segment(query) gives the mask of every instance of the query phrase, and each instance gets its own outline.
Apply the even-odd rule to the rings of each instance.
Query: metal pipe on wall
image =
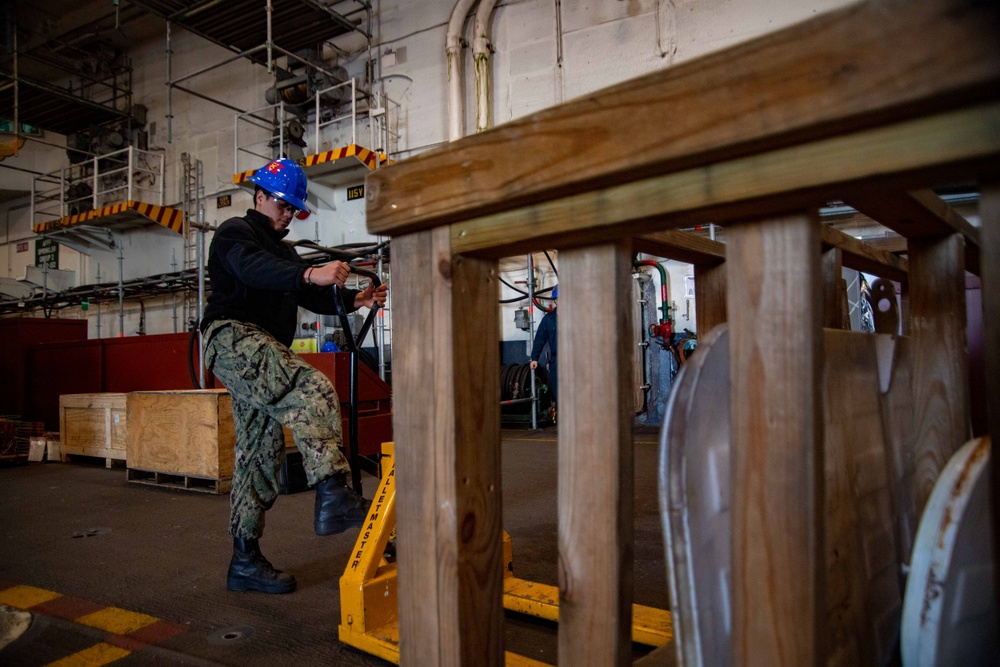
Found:
[[[99,340],[101,337],[101,303],[99,299],[96,299],[96,336]],[[100,262],[97,265],[97,271],[95,277],[96,282],[99,284],[101,280]]]
[[[528,285],[529,315],[529,358],[534,345],[534,308],[535,288],[533,255],[528,253],[528,274],[527,281]],[[537,414],[538,404],[537,400],[536,377],[535,369],[531,369],[530,374],[530,380],[532,403],[531,417],[532,425],[532,430],[537,429]]]
[[[204,222],[204,202],[199,205],[198,214],[197,261],[198,291],[197,312],[199,331],[198,335],[199,341],[199,382],[201,389],[206,387],[204,359],[204,353],[205,349],[203,336],[200,329],[200,324],[203,317],[205,293],[205,240],[206,226]]]
[[[385,378],[386,367],[384,350],[385,338],[384,310],[380,310],[378,317],[379,323],[376,328],[376,340],[379,376],[384,382]],[[377,262],[377,272],[381,279],[384,274],[384,260],[383,255],[380,251]]]
[[[119,327],[120,337],[124,337],[124,289],[123,270],[124,262],[123,239],[120,235],[117,243],[119,252],[118,256],[119,268],[118,286],[119,302]]]
[[[168,107],[166,116],[167,120],[167,144],[172,143],[172,121],[173,117],[172,110],[172,92],[173,88],[172,73],[172,59],[171,36],[171,23],[168,19],[166,23],[166,36],[167,46],[166,50],[167,56],[167,82],[168,92],[167,99]]]
[[[19,93],[17,32],[16,25],[12,31],[13,58],[13,62],[12,66],[14,79],[13,96],[14,107],[13,108],[14,142],[14,158],[19,156],[20,123],[19,122]]]
[[[464,116],[464,101],[462,95],[463,65],[462,56],[464,26],[468,13],[478,0],[458,0],[452,11],[448,26],[446,41],[446,49],[448,84],[449,140],[453,141],[463,136]]]
[[[273,58],[272,13],[272,4],[271,0],[267,0],[266,4],[267,26],[266,24],[267,34],[267,71],[269,74],[273,73]]]
[[[491,127],[491,118],[490,89],[491,85],[489,56],[490,52],[489,27],[493,10],[496,4],[496,0],[483,0],[477,8],[474,26],[473,43],[473,55],[475,70],[477,102],[477,133]]]

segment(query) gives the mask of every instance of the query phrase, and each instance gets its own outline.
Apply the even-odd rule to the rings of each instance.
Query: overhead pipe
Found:
[[[464,26],[467,16],[478,0],[458,0],[453,9],[448,25],[446,40],[446,49],[448,81],[449,140],[453,141],[460,138],[464,135],[464,103],[462,95],[463,66],[462,55]]]
[[[490,85],[490,63],[489,58],[490,50],[489,31],[490,19],[497,0],[483,0],[477,8],[474,26],[473,47],[477,101],[477,133],[489,128],[491,124]]]

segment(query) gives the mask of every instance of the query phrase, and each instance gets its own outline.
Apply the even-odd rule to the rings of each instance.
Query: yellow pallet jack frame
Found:
[[[386,548],[395,531],[394,443],[384,443],[382,447],[382,478],[369,512],[366,523],[359,536],[340,582],[341,608],[340,641],[394,663],[399,663],[399,643],[396,563],[385,559]],[[516,578],[513,573],[512,540],[505,530],[503,534],[504,588],[503,602],[504,609],[558,622],[558,587]],[[641,605],[633,605],[633,641],[648,646],[661,647],[673,640],[670,612]],[[521,667],[541,666],[546,664],[507,651],[505,659],[506,665]]]

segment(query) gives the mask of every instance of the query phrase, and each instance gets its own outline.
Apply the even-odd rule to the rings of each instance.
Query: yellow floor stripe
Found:
[[[0,604],[4,604],[12,607],[23,609],[28,609],[36,605],[61,597],[61,594],[27,585],[18,585],[2,591],[0,591]]]
[[[148,615],[113,607],[105,609],[77,618],[75,622],[116,634],[125,635],[157,622],[157,618]]]
[[[101,643],[89,648],[48,664],[48,667],[99,667],[113,662],[129,655],[131,651],[105,643]]]

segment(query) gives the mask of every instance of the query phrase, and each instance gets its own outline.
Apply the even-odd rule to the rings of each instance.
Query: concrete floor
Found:
[[[21,635],[0,650],[0,665],[45,665],[85,650],[83,664],[152,665],[230,665],[244,667],[287,665],[387,665],[383,661],[340,643],[336,637],[340,616],[338,582],[358,531],[320,538],[312,532],[313,492],[281,496],[269,514],[262,550],[274,564],[296,575],[299,589],[290,596],[227,592],[225,576],[232,545],[227,532],[229,498],[126,482],[124,470],[76,462],[33,464],[0,469],[0,640]],[[556,429],[503,431],[504,526],[513,539],[515,573],[521,578],[557,584]],[[656,432],[636,430],[635,602],[665,608],[667,603],[662,535],[658,517]],[[507,613],[506,649],[551,664],[557,663],[555,624]],[[365,495],[374,494],[376,479],[365,476]],[[27,619],[17,608],[31,608],[30,627],[20,635]],[[636,646],[637,658],[650,649]]]

